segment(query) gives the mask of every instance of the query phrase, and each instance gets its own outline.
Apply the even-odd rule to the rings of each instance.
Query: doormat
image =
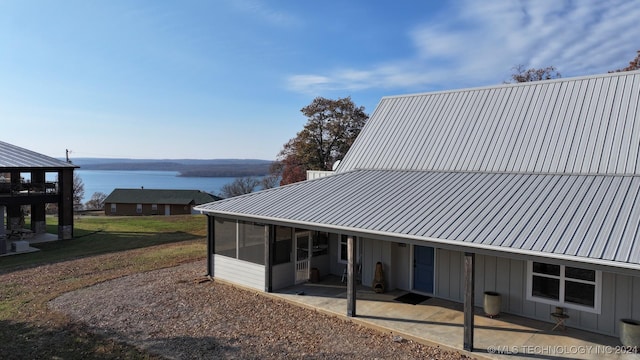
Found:
[[[393,299],[396,301],[402,302],[403,303],[415,305],[427,300],[431,298],[431,297],[414,293],[408,293]]]

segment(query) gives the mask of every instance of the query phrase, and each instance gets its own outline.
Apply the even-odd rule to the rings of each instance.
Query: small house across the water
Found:
[[[198,190],[145,189],[142,188],[138,189],[115,189],[105,200],[105,215],[123,215],[127,216],[138,215],[168,215],[191,214],[194,206],[219,200],[220,198],[211,194]]]

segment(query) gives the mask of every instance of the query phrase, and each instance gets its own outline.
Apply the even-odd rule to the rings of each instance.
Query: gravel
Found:
[[[127,276],[70,292],[50,301],[49,309],[67,314],[74,322],[86,324],[91,331],[141,348],[169,359],[358,359],[467,359],[467,355],[421,344],[370,329],[340,318],[304,308],[251,291],[214,281],[203,281],[204,260],[180,266]]]

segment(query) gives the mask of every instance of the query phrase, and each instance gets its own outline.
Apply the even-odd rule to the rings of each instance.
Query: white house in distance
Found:
[[[473,349],[473,305],[482,306],[484,290],[502,294],[502,312],[548,321],[557,306],[566,309],[568,326],[616,337],[620,318],[640,319],[640,71],[593,76],[391,97],[384,97],[334,175],[202,205],[196,208],[209,216],[209,275],[268,292],[309,280],[309,267],[319,268],[320,273],[342,275],[346,265],[349,271],[347,315],[356,316],[354,272],[360,264],[363,285],[372,283],[376,262],[383,263],[387,289],[401,289],[465,303],[465,350]]]

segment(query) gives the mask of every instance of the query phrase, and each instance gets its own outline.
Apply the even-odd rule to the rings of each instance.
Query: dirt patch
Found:
[[[202,277],[206,264],[204,260],[175,267],[131,275],[67,293],[51,301],[48,306],[53,310],[65,313],[75,322],[83,323],[93,332],[140,347],[150,352],[171,359],[239,358],[244,359],[258,358],[353,359],[463,359],[465,355],[419,344],[408,340],[399,341],[392,336],[368,329],[348,321],[300,307],[253,292],[216,282],[193,281]]]

